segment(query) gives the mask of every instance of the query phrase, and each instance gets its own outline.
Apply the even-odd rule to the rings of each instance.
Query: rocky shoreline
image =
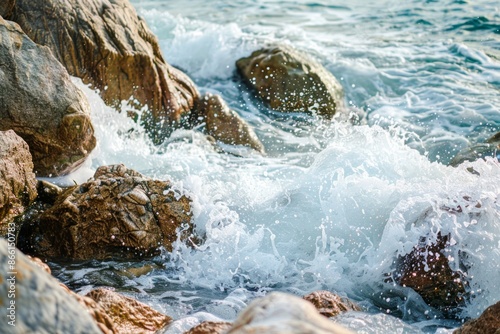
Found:
[[[171,252],[173,242],[179,240],[191,246],[202,244],[204,235],[196,235],[191,219],[191,199],[176,192],[170,181],[151,179],[123,165],[101,166],[87,182],[63,190],[36,177],[65,175],[77,169],[87,158],[96,145],[89,104],[84,93],[70,81],[74,75],[98,91],[106,103],[115,108],[125,101],[148,112],[128,115],[143,125],[154,143],[159,144],[174,130],[180,128],[199,129],[215,143],[247,147],[259,154],[265,154],[264,146],[251,126],[216,95],[201,95],[192,80],[184,73],[168,64],[162,55],[157,39],[127,0],[69,0],[62,4],[58,1],[6,0],[0,6],[0,159],[0,233],[6,240],[0,239],[0,263],[9,264],[2,267],[0,305],[3,310],[8,310],[11,273],[15,271],[15,328],[6,321],[0,322],[0,331],[7,333],[153,333],[165,330],[173,320],[148,306],[108,289],[96,289],[83,296],[73,293],[50,275],[50,270],[44,263],[51,259],[73,260],[146,258],[156,255],[161,247]],[[341,86],[333,75],[307,55],[285,46],[267,46],[236,62],[235,68],[256,98],[274,111],[311,113],[327,119],[348,120]],[[320,291],[302,298],[275,292],[250,304],[233,323],[201,323],[187,333],[251,333],[258,332],[293,333],[351,333],[331,320],[341,312],[362,311],[357,305],[330,292]],[[400,258],[390,282],[412,288],[430,305],[452,317],[454,310],[467,301],[466,279],[448,265],[446,253],[449,241],[444,235],[434,244],[425,243],[425,234],[412,252]],[[455,333],[493,333],[500,327],[498,303],[486,310],[481,317],[466,324]],[[452,165],[497,154],[500,144],[498,133],[486,142],[462,152],[452,161]],[[15,245],[15,270],[9,267]]]

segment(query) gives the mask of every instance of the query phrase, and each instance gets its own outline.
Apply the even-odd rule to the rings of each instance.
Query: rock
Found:
[[[241,145],[249,147],[261,153],[264,153],[264,147],[253,130],[247,122],[243,119],[234,111],[230,109],[222,98],[218,95],[208,94],[201,98],[199,121],[205,122],[207,134],[219,141],[231,145]]]
[[[49,266],[39,258],[30,256],[26,256],[28,260],[29,260],[38,267],[44,271],[49,274],[51,274],[51,270]]]
[[[6,17],[10,15],[11,15],[13,9],[15,4],[15,0],[2,0],[2,2],[0,2],[0,16],[5,18]]]
[[[283,112],[304,112],[315,113],[330,118],[343,107],[343,91],[341,86],[332,74],[321,65],[310,58],[288,47],[280,46],[273,48],[266,48],[253,52],[249,57],[240,59],[236,63],[237,69],[248,85],[256,90],[262,101],[272,109]]]
[[[500,132],[493,136],[488,139],[485,143],[480,143],[466,148],[461,151],[450,161],[449,165],[453,166],[457,166],[466,161],[474,162],[479,159],[487,157],[495,157],[500,160]]]
[[[204,321],[198,325],[192,328],[188,331],[183,334],[222,334],[227,332],[231,326],[231,323],[227,322]]]
[[[35,174],[33,172],[33,165],[28,146],[24,140],[16,135],[14,131],[10,130],[4,132],[0,130],[0,236],[5,236],[9,233],[14,236],[18,234],[18,225],[13,223],[14,218],[22,214],[29,205],[33,202],[37,195]]]
[[[61,175],[69,172],[81,164],[96,145],[89,113],[90,107],[84,94],[72,82],[66,70],[52,55],[49,49],[36,44],[27,37],[17,24],[0,18],[0,131],[12,129],[27,142],[33,159],[34,169],[38,176]]]
[[[112,321],[114,333],[141,333],[146,334],[151,333],[155,333],[163,328],[173,320],[171,318],[153,309],[149,306],[133,299],[104,288],[99,288],[89,292],[86,296],[96,302],[99,312],[103,312]]]
[[[354,303],[347,298],[343,298],[333,293],[328,291],[320,290],[321,291],[316,291],[304,296],[303,295],[303,299],[308,301],[312,303],[321,314],[327,317],[334,317],[341,313],[349,311],[360,311],[361,309]]]
[[[47,204],[53,205],[55,202],[57,198],[63,191],[63,189],[56,185],[44,180],[38,180],[37,186],[37,190],[38,194],[37,200]]]
[[[2,320],[0,326],[0,333],[35,333],[40,334],[65,333],[100,334],[101,332],[87,311],[73,298],[69,298],[66,292],[59,285],[58,281],[33,263],[11,244],[0,238],[0,263],[4,264],[0,268],[0,305]],[[16,296],[10,299],[10,294]]]
[[[396,271],[395,278],[397,283],[403,286],[413,288],[423,299],[428,304],[446,313],[454,312],[458,306],[464,305],[465,301],[465,282],[462,278],[461,274],[452,270],[449,265],[448,260],[449,251],[447,248],[449,245],[447,236],[438,235],[438,239],[436,243],[429,244],[425,239],[409,253],[400,259]]]
[[[53,206],[41,214],[35,222],[23,226],[19,237],[26,241],[22,248],[42,258],[65,258],[82,260],[86,259],[125,258],[151,256],[159,253],[159,247],[162,246],[171,251],[173,242],[178,239],[177,230],[181,230],[180,239],[185,240],[192,235],[193,229],[191,222],[190,199],[175,193],[169,181],[153,180],[135,171],[128,169],[123,165],[101,166],[88,182],[67,189],[57,199]]]
[[[336,334],[353,333],[319,314],[312,304],[298,297],[278,292],[274,292],[264,297],[253,301],[238,317],[231,328],[227,333],[232,334],[268,333],[279,334],[308,333],[323,334]]]
[[[497,303],[489,307],[483,312],[479,318],[466,322],[462,327],[454,331],[453,334],[496,334],[500,333],[500,302]]]
[[[150,113],[147,122],[154,135],[154,139],[159,143],[168,132],[171,124],[180,120],[181,115],[194,108],[199,94],[194,84],[186,74],[164,62],[157,39],[146,25],[145,21],[138,16],[133,6],[126,0],[48,0],[42,1],[18,0],[10,19],[17,22],[35,42],[49,47],[57,58],[66,68],[71,75],[79,77],[86,83],[100,90],[101,95],[108,104],[118,106],[122,100],[129,100],[132,96],[141,106],[148,105]]]

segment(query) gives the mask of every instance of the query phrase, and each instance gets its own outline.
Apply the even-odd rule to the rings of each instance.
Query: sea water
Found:
[[[264,156],[244,148],[222,145],[222,153],[197,130],[177,130],[160,146],[152,146],[140,125],[125,117],[128,107],[125,103],[120,114],[104,105],[98,94],[74,79],[90,99],[98,146],[83,168],[61,181],[84,182],[99,165],[122,163],[150,177],[172,180],[176,190],[191,197],[193,220],[197,233],[206,236],[205,242],[193,249],[177,242],[173,252],[149,260],[120,262],[52,263],[56,275],[71,287],[83,293],[96,286],[111,286],[172,316],[176,320],[166,333],[181,333],[203,320],[232,320],[253,299],[275,290],[301,295],[323,288],[348,296],[363,306],[369,313],[349,313],[336,320],[361,333],[446,333],[460,324],[427,305],[414,291],[388,282],[387,277],[394,271],[396,259],[410,252],[423,236],[435,243],[439,234],[450,236],[448,261],[452,270],[461,271],[467,282],[468,302],[457,310],[459,318],[475,318],[488,306],[500,300],[500,164],[495,156],[453,167],[447,165],[460,150],[483,141],[500,130],[500,5],[495,1],[421,0],[403,1],[271,1],[132,0],[133,5],[158,37],[166,61],[186,72],[203,92],[217,93],[253,127],[267,150]],[[314,57],[338,78],[345,91],[346,114],[356,115],[357,123],[324,120],[299,114],[276,114],[261,105],[236,76],[234,61],[263,46],[278,43],[290,45]]]

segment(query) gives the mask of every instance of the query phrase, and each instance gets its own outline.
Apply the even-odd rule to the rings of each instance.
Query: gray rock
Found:
[[[450,165],[453,166],[457,166],[466,161],[472,162],[482,158],[489,157],[497,157],[497,159],[500,159],[500,132],[493,136],[488,139],[485,143],[480,143],[466,148],[461,151],[451,160]]]

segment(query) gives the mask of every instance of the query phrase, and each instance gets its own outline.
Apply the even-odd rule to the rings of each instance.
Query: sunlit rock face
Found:
[[[90,108],[86,97],[72,82],[66,70],[53,56],[49,49],[36,44],[26,35],[16,23],[4,20],[0,16],[0,65],[0,100],[0,130],[13,130],[28,143],[33,160],[34,169],[38,176],[54,176],[67,173],[79,166],[88,156],[96,144],[93,127],[89,115]]]
[[[234,111],[230,109],[223,99],[218,95],[207,94],[201,98],[199,112],[199,121],[205,121],[206,132],[215,139],[226,144],[233,145],[240,145],[249,147],[259,152],[264,153],[264,147],[250,125]]]
[[[334,317],[342,313],[350,311],[360,311],[361,309],[354,303],[347,298],[343,298],[338,295],[331,292],[323,290],[319,290],[304,296],[303,299],[309,301],[315,306],[319,313],[327,317]]]
[[[35,222],[26,225],[21,232],[27,250],[43,258],[91,259],[144,257],[158,254],[161,245],[168,250],[172,250],[172,243],[179,238],[188,242],[192,234],[190,199],[175,192],[168,181],[153,180],[135,171],[128,169],[123,165],[102,166],[88,182],[69,188],[58,197],[53,207],[44,212]]]
[[[285,112],[304,112],[315,113],[327,117],[331,117],[343,107],[343,90],[336,78],[321,65],[312,59],[288,47],[281,46],[273,48],[266,48],[253,52],[249,57],[240,59],[236,63],[239,72],[247,84],[255,90],[264,103],[274,110]]]
[[[500,332],[500,302],[497,303],[489,307],[483,312],[479,318],[470,321],[466,323],[460,328],[452,332],[455,334],[496,334]]]
[[[157,39],[127,0],[67,0],[63,1],[55,0],[42,1],[18,0],[10,18],[21,26],[35,42],[49,47],[55,56],[66,68],[71,75],[76,76],[100,91],[102,97],[110,105],[118,106],[122,100],[132,99],[141,106],[148,105],[147,125],[154,139],[159,141],[167,134],[172,123],[179,121],[181,115],[192,110],[198,97],[198,92],[193,82],[182,72],[166,63],[161,53]]]
[[[183,334],[221,334],[226,333],[229,328],[231,327],[231,323],[225,322],[224,322],[205,321],[196,326],[192,328],[188,331]]]
[[[16,224],[10,226],[9,231],[9,223],[13,222],[14,218],[23,213],[28,205],[30,205],[37,196],[36,181],[33,171],[33,165],[28,146],[22,138],[16,135],[14,131],[10,130],[8,131],[0,131],[0,236],[5,236],[9,233],[16,235]]]

